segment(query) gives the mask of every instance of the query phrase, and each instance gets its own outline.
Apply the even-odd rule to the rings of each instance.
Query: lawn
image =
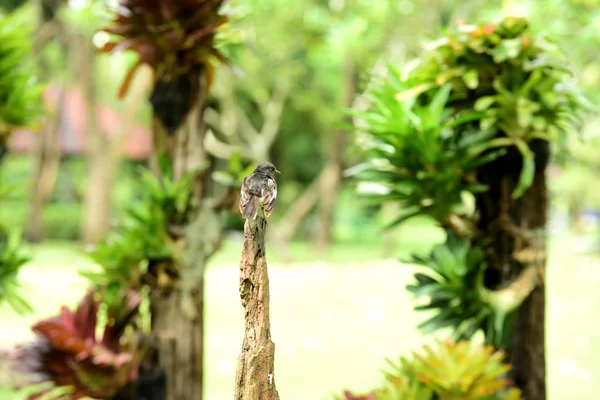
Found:
[[[281,397],[286,400],[327,399],[344,388],[363,390],[378,384],[385,357],[395,358],[417,348],[431,337],[422,337],[414,327],[422,317],[412,312],[411,301],[403,286],[410,281],[413,268],[391,260],[377,260],[380,250],[370,245],[338,245],[320,261],[309,261],[317,257],[304,245],[294,245],[291,252],[299,257],[294,263],[282,263],[276,255],[269,255],[270,265],[272,336],[276,346],[276,381]],[[562,238],[555,241],[548,273],[548,353],[550,398],[558,400],[572,399],[577,400],[597,399],[600,388],[600,338],[598,334],[600,299],[596,291],[600,284],[600,260],[592,256],[570,254],[571,242]],[[206,309],[207,313],[206,400],[227,400],[232,398],[236,359],[242,342],[243,316],[238,294],[238,277],[237,262],[239,243],[231,241],[207,271]],[[71,245],[47,244],[32,249],[34,260],[23,270],[22,277],[36,312],[35,316],[19,317],[6,308],[1,308],[0,350],[32,337],[28,327],[37,318],[55,313],[62,303],[73,304],[85,290],[86,282],[77,275],[77,270],[90,267],[88,259]],[[18,400],[6,387],[6,376],[0,372],[0,400]],[[400,236],[400,242],[405,244],[415,237],[414,233]]]

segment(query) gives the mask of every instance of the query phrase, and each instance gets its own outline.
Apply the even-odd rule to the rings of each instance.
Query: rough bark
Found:
[[[319,218],[320,224],[316,236],[316,241],[317,249],[323,250],[331,244],[332,238],[332,228],[334,224],[334,214],[336,202],[341,185],[343,162],[343,156],[346,145],[346,141],[347,131],[339,129],[334,132],[331,142],[327,145],[329,150],[325,167],[325,176],[323,180],[322,178],[319,199],[319,207],[320,213]],[[351,107],[357,92],[357,75],[355,59],[348,55],[344,61],[342,74],[343,78],[343,104],[347,107]]]
[[[167,400],[199,400],[203,398],[204,323],[203,319],[204,275],[206,260],[219,248],[221,237],[221,227],[215,206],[214,187],[210,178],[211,169],[199,169],[194,190],[194,195],[199,204],[199,208],[184,225],[169,226],[174,245],[174,271],[178,272],[178,276],[171,276],[170,288],[154,288],[151,299],[152,319],[152,333],[158,341],[158,358],[147,361],[141,371],[155,373],[162,369],[166,374]],[[166,151],[172,161],[174,178],[178,179],[188,172],[206,165],[212,165],[212,160],[205,150],[204,141],[206,130],[203,115],[206,98],[206,86],[202,83],[196,104],[180,130],[172,137],[167,137],[160,124],[155,123],[153,132],[156,152]],[[204,82],[201,76],[199,81]]]
[[[257,220],[246,221],[244,228],[244,243],[240,265],[240,295],[245,317],[245,334],[242,347],[242,351],[238,359],[234,399],[239,400],[278,400],[279,396],[275,386],[274,364],[275,346],[271,339],[270,328],[270,300],[268,275],[266,258],[265,237],[267,223],[265,219],[257,216]]]
[[[507,286],[527,287],[531,293],[509,319],[511,323],[509,327],[510,342],[506,349],[513,368],[511,372],[513,381],[523,392],[525,399],[542,400],[546,398],[545,371],[545,287],[544,283],[546,256],[545,247],[545,234],[548,202],[545,172],[548,160],[549,148],[547,142],[535,141],[531,144],[536,156],[536,173],[532,187],[519,199],[511,199],[511,193],[516,185],[521,165],[520,157],[513,148],[508,155],[481,169],[479,176],[481,182],[490,186],[490,190],[477,198],[477,207],[480,212],[479,228],[492,240],[487,257],[486,286],[499,289]],[[536,274],[530,274],[533,268]]]

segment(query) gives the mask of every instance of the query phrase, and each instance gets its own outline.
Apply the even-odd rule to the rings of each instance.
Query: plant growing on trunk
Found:
[[[22,373],[29,378],[31,384],[48,383],[52,384],[30,395],[29,400],[37,399],[58,389],[69,394],[69,398],[76,399],[91,397],[98,399],[113,399],[132,382],[136,380],[138,367],[145,350],[135,343],[135,322],[141,299],[139,295],[132,291],[123,291],[115,298],[106,304],[105,321],[100,337],[96,330],[100,326],[99,317],[101,313],[100,307],[104,300],[103,293],[92,289],[83,298],[74,312],[63,306],[59,315],[38,322],[31,327],[38,337],[33,342],[17,347],[12,357],[15,370]]]
[[[429,302],[417,308],[435,310],[436,314],[426,323],[431,330],[451,326],[458,337],[468,337],[481,328],[487,340],[506,349],[514,368],[512,376],[527,398],[545,399],[544,313],[545,229],[547,201],[545,172],[553,145],[563,152],[568,136],[579,131],[582,114],[591,108],[578,91],[564,58],[549,38],[531,32],[527,19],[508,17],[495,24],[489,23],[476,26],[458,25],[446,36],[432,43],[420,58],[402,68],[390,67],[387,76],[377,81],[367,91],[372,103],[368,111],[356,114],[359,138],[371,162],[357,170],[360,179],[383,186],[374,196],[377,201],[394,200],[401,202],[405,212],[394,224],[416,215],[429,215],[447,231],[447,242],[435,248],[429,257],[415,259],[425,268],[410,288],[418,297],[429,296]]]

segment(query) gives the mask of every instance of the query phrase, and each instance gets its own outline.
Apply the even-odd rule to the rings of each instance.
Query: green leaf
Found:
[[[434,127],[439,126],[442,122],[442,117],[444,113],[446,103],[448,100],[451,89],[451,85],[447,84],[440,88],[435,94],[429,106],[427,116],[427,127]]]
[[[424,334],[431,334],[437,330],[449,327],[457,324],[461,321],[456,319],[455,313],[453,309],[442,309],[438,314],[432,317],[417,325],[417,329],[418,329]]]
[[[520,37],[512,39],[506,39],[502,40],[500,44],[494,48],[491,52],[495,63],[500,63],[505,61],[509,59],[514,59],[520,54],[522,45],[522,41]]]
[[[406,100],[417,96],[436,86],[432,83],[422,83],[415,86],[397,93],[394,97],[397,101],[401,102]]]
[[[473,108],[477,111],[483,111],[487,110],[490,106],[496,102],[496,96],[482,96],[475,101]]]
[[[399,225],[403,223],[409,219],[419,215],[423,213],[423,209],[420,208],[416,210],[411,212],[408,212],[403,215],[399,218],[394,221],[383,228],[384,230],[388,230],[394,228]]]
[[[512,198],[516,199],[520,197],[524,194],[526,190],[530,188],[533,182],[535,174],[535,162],[533,153],[525,142],[521,141],[516,141],[515,144],[521,153],[523,161],[523,167],[519,177],[519,180],[515,188],[512,193]]]
[[[476,69],[471,69],[467,71],[462,75],[462,78],[468,88],[474,90],[475,88],[476,90],[479,85],[479,78],[478,73]],[[478,111],[477,109],[475,108]]]

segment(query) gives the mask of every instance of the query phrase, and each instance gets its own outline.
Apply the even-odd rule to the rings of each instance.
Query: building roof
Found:
[[[59,134],[61,155],[82,155],[87,153],[88,140],[87,129],[87,119],[85,101],[81,88],[69,87],[65,91],[63,113]],[[140,124],[134,124],[125,141],[123,151],[124,157],[137,160],[142,160],[148,158],[152,150],[152,136],[149,128]],[[96,110],[96,116],[99,127],[100,133],[109,137],[113,137],[119,134],[121,116],[118,110],[105,105],[97,105]],[[36,135],[44,134],[44,129],[35,132],[31,130],[22,129],[14,131],[9,140],[9,148],[11,152],[20,153],[33,153],[37,145]],[[44,94],[44,99],[48,110],[56,109],[55,105],[58,101],[60,87],[56,85],[48,85]]]

